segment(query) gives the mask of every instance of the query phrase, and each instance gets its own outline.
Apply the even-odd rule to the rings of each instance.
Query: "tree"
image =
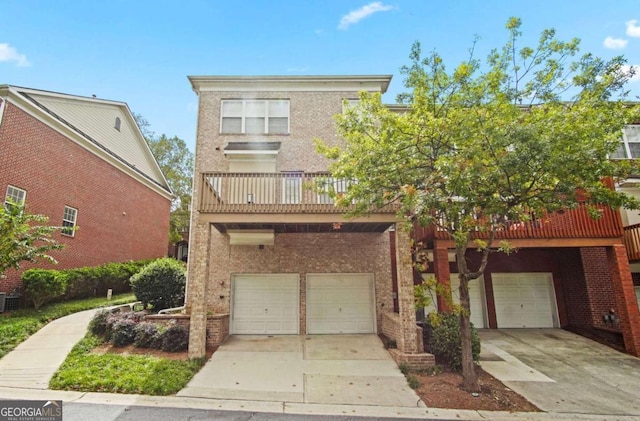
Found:
[[[134,117],[169,185],[175,196],[172,202],[170,222],[170,242],[174,243],[182,238],[179,233],[188,223],[190,210],[194,160],[193,154],[187,147],[185,141],[176,136],[168,137],[164,134],[157,136],[150,129],[150,125],[146,119],[139,114],[133,113]]]
[[[54,263],[58,263],[48,252],[60,249],[64,246],[56,242],[52,237],[53,233],[62,228],[45,225],[49,218],[43,215],[35,215],[27,213],[22,205],[8,204],[0,207],[0,279],[8,269],[19,269],[21,263],[25,261],[32,262],[39,260],[44,260]]]
[[[588,54],[575,59],[580,50],[577,38],[566,43],[557,39],[554,30],[544,30],[535,48],[521,47],[520,19],[510,18],[506,26],[510,38],[501,49],[492,50],[484,62],[476,59],[472,47],[468,60],[449,71],[437,51],[423,57],[419,43],[412,45],[410,65],[402,68],[408,92],[398,97],[405,111],[399,112],[383,105],[379,94],[361,94],[359,104],[337,118],[338,133],[346,140],[343,146],[330,146],[319,140],[317,150],[332,159],[332,176],[355,181],[337,200],[339,204],[354,205],[353,217],[394,202],[399,208],[398,214],[410,228],[415,223],[436,226],[454,239],[460,286],[463,387],[471,392],[479,389],[471,354],[468,282],[482,275],[491,252],[511,250],[507,242],[493,244],[496,231],[505,229],[508,221],[528,221],[532,215],[569,209],[585,204],[594,218],[599,217],[598,206],[639,208],[638,201],[612,189],[607,181],[624,179],[632,171],[634,163],[607,160],[619,145],[624,125],[638,120],[638,109],[624,102],[627,94],[624,88],[631,74],[625,71],[624,60],[621,56],[606,61]],[[464,255],[469,247],[476,247],[483,257],[478,267],[469,267]],[[474,232],[485,232],[487,241],[473,240]]]

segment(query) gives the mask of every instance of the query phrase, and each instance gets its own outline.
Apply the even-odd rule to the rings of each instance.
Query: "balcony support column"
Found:
[[[437,242],[435,242],[433,251],[434,269],[434,274],[438,285],[451,296],[450,276],[451,278],[448,254],[448,249]],[[437,295],[437,304],[438,312],[442,312],[447,313],[451,312],[450,304],[446,297],[439,293]]]
[[[211,237],[211,231],[214,227],[210,224],[198,222],[195,226],[192,225],[190,252],[187,280],[187,311],[190,315],[190,327],[189,344],[188,348],[189,358],[201,358],[205,356],[206,352],[207,302],[207,285],[209,277],[209,268]]]
[[[627,352],[635,356],[640,357],[640,316],[629,264],[625,247],[621,244],[612,246],[607,248],[607,257],[611,273],[611,281],[616,303],[617,310],[624,341],[625,348]]]

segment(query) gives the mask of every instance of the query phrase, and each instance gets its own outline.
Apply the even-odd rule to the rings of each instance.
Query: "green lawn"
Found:
[[[197,359],[185,361],[171,360],[148,356],[139,355],[99,354],[91,354],[91,350],[103,342],[100,338],[88,333],[73,349],[63,364],[55,374],[49,385],[50,389],[118,393],[157,395],[168,395],[176,393],[185,386],[194,374],[198,372],[204,363],[204,359]]]
[[[97,298],[77,300],[51,304],[44,306],[39,310],[29,309],[24,309],[0,314],[0,358],[1,358],[34,333],[50,321],[73,313],[94,308],[128,303],[135,301],[135,297],[132,293],[115,295],[109,302],[104,298]]]

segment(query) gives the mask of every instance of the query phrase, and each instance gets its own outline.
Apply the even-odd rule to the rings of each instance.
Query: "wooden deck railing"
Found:
[[[495,240],[540,239],[588,238],[614,238],[623,236],[623,231],[619,211],[605,206],[600,207],[601,215],[599,219],[591,218],[585,205],[581,205],[575,209],[536,216],[532,214],[528,222],[511,221],[506,223],[495,233]],[[429,227],[416,227],[416,239],[420,241],[446,240],[451,239],[445,230],[431,226]],[[489,239],[489,233],[479,231],[474,234],[474,238],[481,239]]]
[[[345,191],[350,181],[333,178],[327,173],[290,172],[286,173],[238,173],[210,172],[201,174],[198,211],[204,213],[345,213],[350,209],[336,206],[329,192],[341,193]],[[381,213],[395,213],[394,208],[390,207],[374,211]]]
[[[640,224],[636,224],[624,227],[624,244],[626,248],[629,261],[632,262],[640,261]]]

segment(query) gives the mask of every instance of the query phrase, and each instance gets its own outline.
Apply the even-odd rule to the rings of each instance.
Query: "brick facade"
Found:
[[[60,263],[55,266],[46,263],[26,264],[22,268],[38,267],[59,269],[98,265],[106,263],[161,257],[166,254],[168,243],[169,214],[170,200],[155,192],[129,175],[111,165],[9,102],[5,106],[0,127],[0,193],[3,199],[8,185],[26,190],[26,210],[30,213],[47,215],[51,225],[61,225],[64,207],[69,206],[77,209],[77,230],[73,238],[56,233],[54,238],[65,245],[65,249],[51,253]],[[0,291],[10,292],[21,285],[20,272],[10,270],[5,279],[0,279]]]

